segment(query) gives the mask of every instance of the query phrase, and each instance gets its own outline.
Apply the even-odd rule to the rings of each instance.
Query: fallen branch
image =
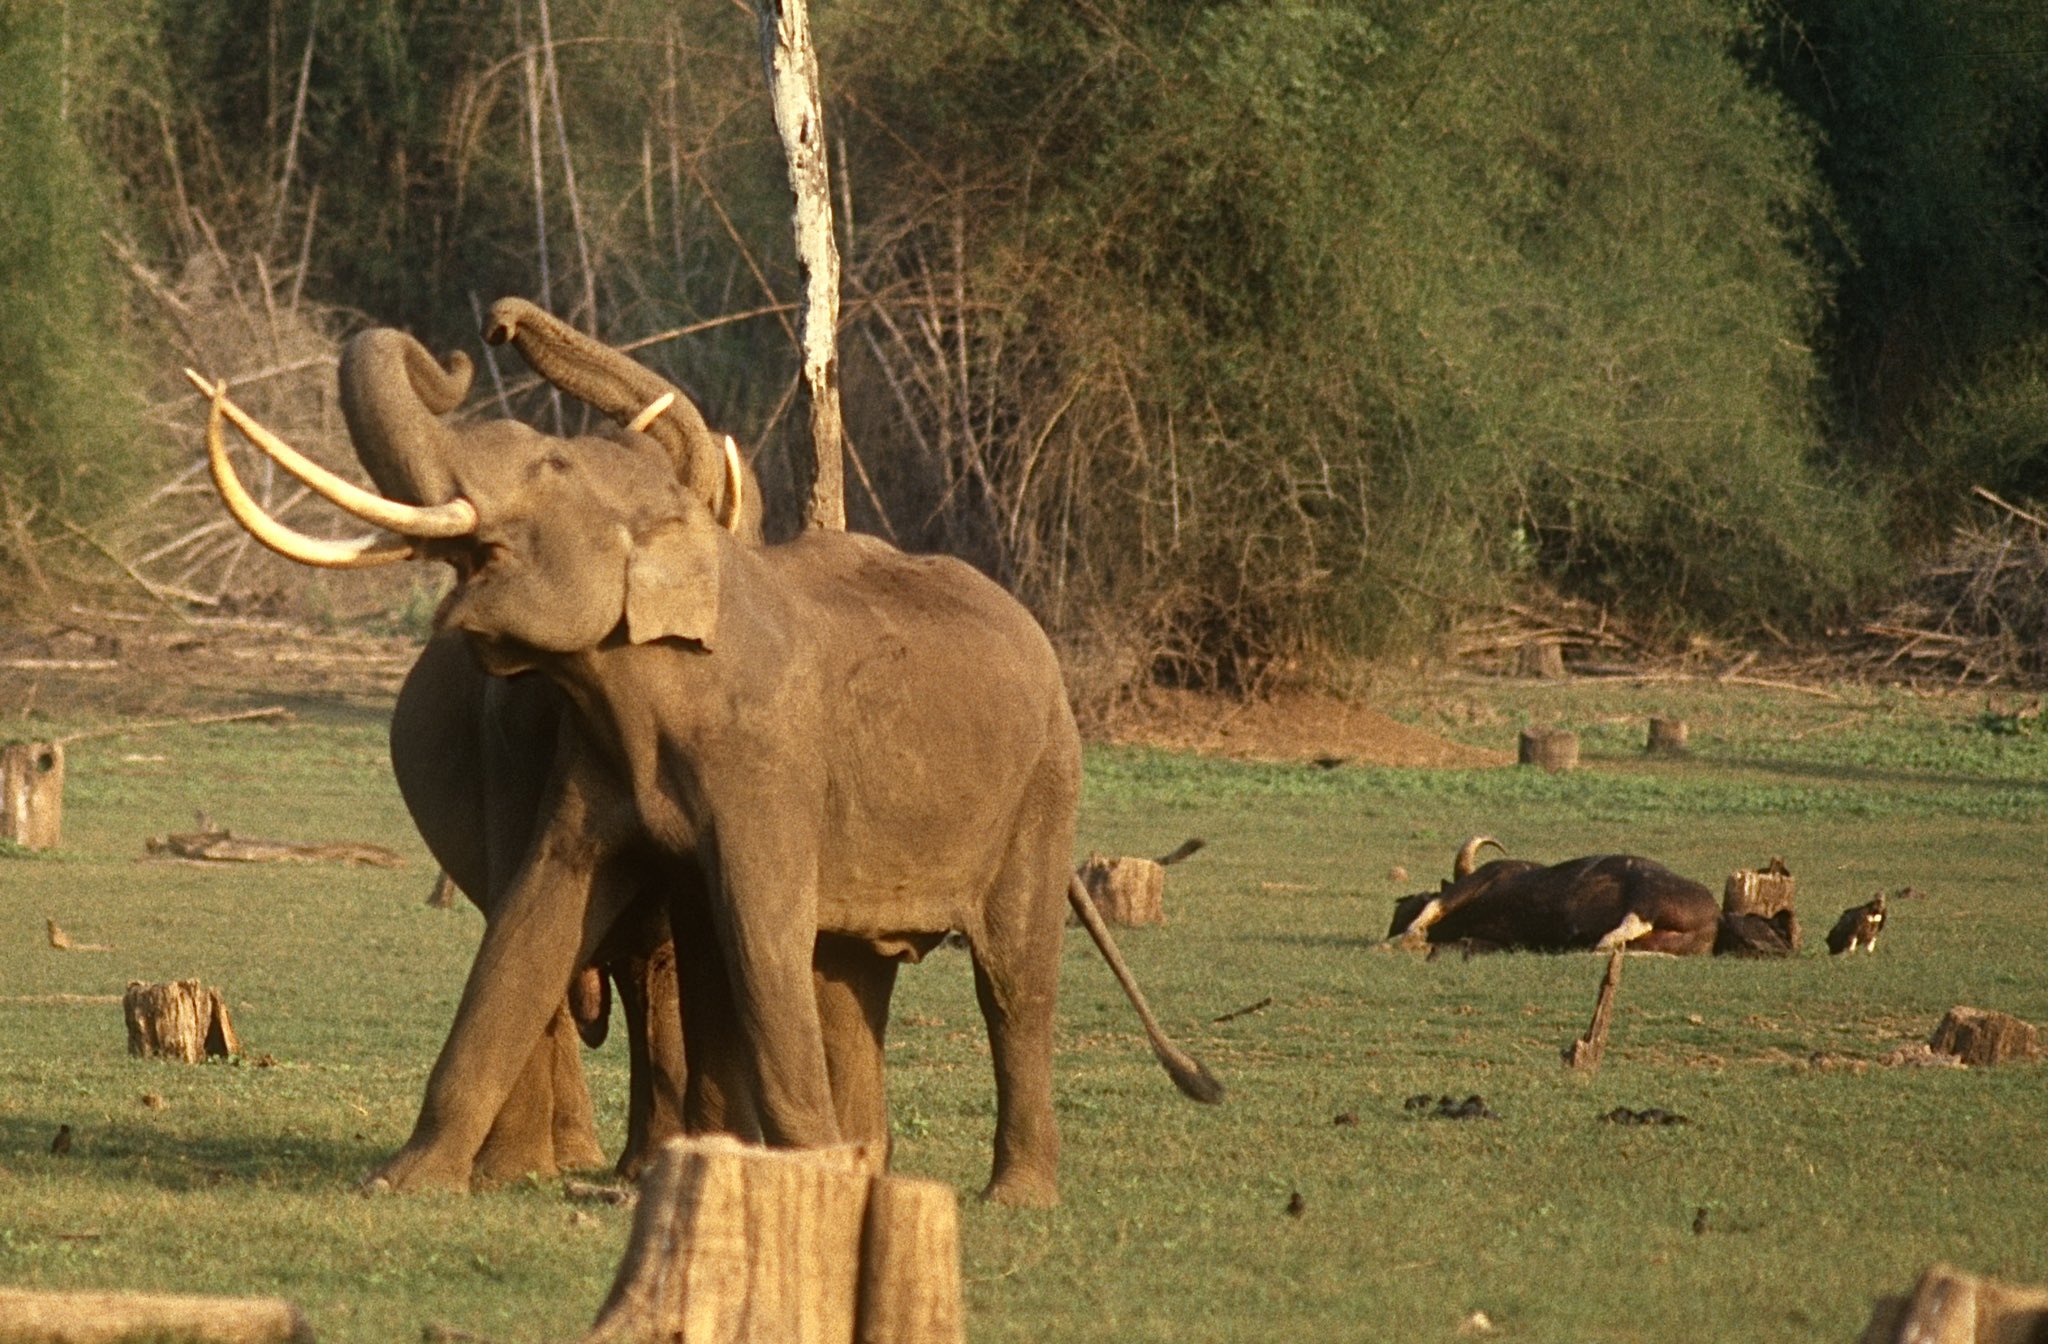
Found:
[[[340,862],[368,866],[395,868],[405,866],[403,857],[386,847],[364,842],[315,843],[244,838],[224,829],[151,837],[145,841],[145,848],[153,858],[223,863],[298,862]]]
[[[1270,995],[1256,1002],[1213,1018],[1212,1023],[1221,1024],[1256,1013],[1272,1005],[1274,1000]]]
[[[290,719],[290,713],[284,706],[270,706],[251,710],[148,721],[84,730],[55,739],[59,745],[68,745],[74,742],[163,728],[265,720]]]

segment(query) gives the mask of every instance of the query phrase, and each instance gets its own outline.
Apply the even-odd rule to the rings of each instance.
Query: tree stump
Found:
[[[458,904],[459,889],[444,869],[437,873],[436,879],[424,903],[430,908],[445,909],[454,907]]]
[[[1618,947],[1610,953],[1597,996],[1593,1016],[1585,1035],[1571,1043],[1563,1052],[1566,1065],[1573,1070],[1590,1073],[1597,1070],[1603,1058],[1615,999],[1618,989],[1624,952]]]
[[[1560,679],[1566,676],[1561,643],[1554,639],[1537,639],[1524,642],[1518,650],[1518,670],[1521,676],[1542,679]]]
[[[1929,1047],[1936,1052],[1960,1058],[1966,1065],[1983,1066],[2037,1059],[2041,1054],[2038,1033],[2031,1024],[2006,1013],[1959,1006],[1950,1009],[1929,1040]]]
[[[0,1288],[0,1344],[140,1344],[144,1341],[177,1340],[205,1344],[311,1344],[314,1334],[298,1306],[286,1300],[185,1295],[31,1291]]]
[[[2048,1288],[2009,1284],[1968,1274],[1938,1263],[1925,1272],[1909,1297],[1879,1299],[1860,1344],[2011,1344],[2048,1338]]]
[[[1775,924],[1783,930],[1793,954],[1799,951],[1801,937],[1794,908],[1796,882],[1780,859],[1774,858],[1762,868],[1737,870],[1729,875],[1724,885],[1723,915],[1751,915]]]
[[[1155,860],[1139,857],[1106,858],[1093,854],[1081,867],[1079,877],[1107,923],[1126,926],[1164,925],[1166,921],[1163,906],[1165,868]]]
[[[197,1063],[209,1057],[228,1057],[242,1052],[221,992],[192,979],[164,984],[129,981],[123,1002],[128,1034],[128,1052],[134,1056]]]
[[[1688,742],[1688,724],[1682,719],[1652,716],[1648,721],[1648,734],[1645,751],[1650,755],[1679,756],[1686,753]]]
[[[944,1184],[873,1175],[880,1164],[880,1145],[852,1145],[820,1150],[771,1150],[712,1135],[664,1144],[641,1183],[635,1225],[613,1287],[584,1343],[660,1339],[682,1344],[739,1344],[766,1339],[789,1344],[852,1344],[857,1339],[912,1344],[957,1344],[961,1341],[956,1196]]]
[[[1525,729],[1519,734],[1518,763],[1522,765],[1535,765],[1552,772],[1568,771],[1576,767],[1579,759],[1579,744],[1575,733],[1563,730]]]
[[[32,850],[53,849],[60,843],[64,765],[64,754],[61,742],[10,742],[0,747],[0,840],[10,840]]]

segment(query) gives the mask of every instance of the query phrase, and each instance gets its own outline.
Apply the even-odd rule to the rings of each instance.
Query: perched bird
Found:
[[[1702,1235],[1709,1229],[1709,1210],[1702,1205],[1697,1210],[1692,1223],[1692,1230],[1695,1235]]]
[[[50,1150],[53,1155],[62,1156],[68,1154],[72,1145],[72,1135],[70,1126],[66,1124],[60,1124],[50,1146]]]
[[[1886,920],[1886,896],[1881,892],[1868,902],[1844,911],[1826,938],[1831,956],[1852,953],[1859,949],[1874,953],[1876,942]]]
[[[1299,1191],[1294,1191],[1286,1207],[1287,1214],[1292,1217],[1299,1218],[1303,1216],[1306,1206],[1305,1199]]]

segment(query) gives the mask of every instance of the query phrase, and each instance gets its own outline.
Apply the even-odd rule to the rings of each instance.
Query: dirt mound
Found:
[[[1108,741],[1245,760],[1442,768],[1474,768],[1513,764],[1513,754],[1457,744],[1357,703],[1326,694],[1295,691],[1251,702],[1187,692],[1156,690],[1120,714],[1116,727],[1105,735]]]

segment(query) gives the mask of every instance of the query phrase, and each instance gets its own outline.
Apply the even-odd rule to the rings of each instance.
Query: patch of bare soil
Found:
[[[1295,691],[1252,701],[1181,691],[1153,690],[1140,702],[1122,709],[1107,741],[1191,752],[1240,760],[1440,768],[1471,768],[1514,764],[1513,754],[1459,744],[1391,718],[1363,704],[1324,693]]]

